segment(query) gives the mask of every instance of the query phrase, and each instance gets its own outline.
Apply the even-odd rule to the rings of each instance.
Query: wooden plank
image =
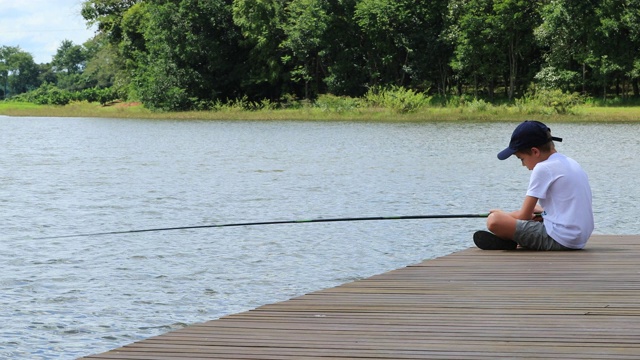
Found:
[[[315,292],[282,302],[263,306],[253,310],[190,326],[84,359],[324,359],[489,359],[512,358],[549,359],[640,359],[640,246],[640,236],[593,236],[586,250],[572,252],[482,251],[474,248],[333,288]]]

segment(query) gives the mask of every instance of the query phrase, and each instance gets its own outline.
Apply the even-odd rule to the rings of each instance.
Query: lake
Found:
[[[473,231],[484,228],[484,219],[439,219],[325,223],[194,229],[52,239],[42,237],[112,231],[246,222],[352,217],[485,213],[494,207],[512,211],[520,206],[530,174],[515,157],[500,162],[495,155],[506,146],[516,123],[400,123],[192,121],[0,117],[0,135],[3,147],[0,156],[0,209],[2,216],[0,292],[0,358],[67,359],[98,353],[194,323],[206,321],[373,275],[471,247]],[[554,135],[565,138],[556,148],[581,163],[589,175],[594,194],[595,234],[640,234],[640,222],[635,214],[640,168],[635,153],[640,146],[640,124],[558,124],[549,124]]]

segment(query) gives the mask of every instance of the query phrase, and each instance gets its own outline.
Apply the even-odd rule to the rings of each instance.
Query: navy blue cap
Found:
[[[540,146],[552,141],[557,141],[561,142],[562,138],[555,137],[551,136],[550,128],[541,122],[531,120],[527,120],[517,126],[513,133],[508,147],[500,152],[497,156],[499,160],[505,160],[518,151]]]

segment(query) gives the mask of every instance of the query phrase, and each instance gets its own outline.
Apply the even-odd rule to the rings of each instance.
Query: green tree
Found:
[[[57,78],[52,66],[51,63],[44,63],[42,64],[38,64],[38,83],[42,84],[45,83],[49,83],[54,84],[57,82]]]
[[[82,4],[82,8],[81,13],[83,17],[89,25],[96,25],[99,32],[108,36],[111,42],[116,44],[120,42],[122,37],[122,18],[124,13],[133,6],[144,0],[85,0]]]
[[[327,74],[326,66],[323,62],[324,51],[326,46],[325,33],[328,28],[330,16],[327,12],[328,2],[323,0],[292,0],[285,9],[286,20],[282,25],[285,37],[280,46],[285,49],[285,54],[282,58],[285,64],[291,67],[291,81],[303,86],[303,94],[306,99],[312,98],[322,91],[323,79]]]
[[[111,85],[116,87],[118,93],[122,93],[126,97],[138,99],[136,86],[132,82],[132,76],[136,73],[139,66],[146,64],[147,54],[145,47],[144,33],[146,26],[145,18],[148,13],[145,7],[149,1],[137,0],[83,0],[82,15],[89,25],[97,25],[98,33],[93,43],[85,44],[88,54],[85,77],[88,77],[88,85],[102,87]]]
[[[448,63],[451,56],[451,48],[441,37],[445,24],[445,16],[448,0],[437,0],[426,2],[416,2],[408,0],[361,0],[357,3],[354,17],[366,40],[366,56],[372,84],[414,86],[430,88],[432,84],[436,85],[439,93],[445,94],[447,79],[450,73]]]
[[[323,35],[323,48],[321,52],[324,65],[323,82],[328,92],[338,95],[361,96],[368,91],[370,80],[367,63],[365,39],[359,26],[354,20],[356,7],[359,0],[335,0],[327,2],[326,10],[329,15],[326,29]]]
[[[502,47],[508,55],[508,80],[507,93],[510,101],[514,98],[516,90],[517,82],[522,71],[522,64],[529,65],[536,63],[530,59],[536,59],[539,54],[533,31],[541,22],[539,15],[539,7],[537,1],[524,0],[494,0],[493,9],[493,14],[489,18],[492,27],[501,35],[498,38]]]
[[[53,57],[52,65],[57,73],[78,74],[82,72],[86,63],[87,58],[85,49],[81,45],[77,45],[69,40],[63,40],[56,53]]]
[[[599,21],[595,29],[597,41],[593,44],[595,61],[592,65],[597,81],[602,88],[605,98],[610,84],[614,84],[617,97],[623,95],[622,87],[626,87],[629,79],[634,83],[635,95],[639,95],[637,83],[638,77],[634,70],[635,62],[639,60],[638,51],[640,47],[639,31],[640,1],[636,0],[610,0],[598,3],[595,12]]]
[[[39,86],[38,76],[39,70],[33,59],[32,55],[22,50],[18,47],[2,46],[0,49],[0,84],[2,88],[4,98],[23,93],[36,88]]]
[[[503,75],[506,79],[505,86],[509,100],[514,97],[520,73],[531,73],[520,68],[523,63],[525,68],[535,64],[531,59],[538,55],[538,49],[533,34],[533,30],[540,22],[538,14],[539,6],[537,1],[515,0],[451,0],[449,5],[451,25],[448,32],[448,38],[455,48],[452,66],[464,78],[473,83],[477,93],[478,83],[483,82],[487,87],[489,98],[493,99],[495,89]]]
[[[114,86],[118,88],[122,88],[122,83],[116,83],[121,76],[123,66],[121,58],[118,54],[117,47],[106,41],[105,37],[101,35],[88,41],[84,45],[87,56],[87,61],[82,75],[87,79],[87,83],[92,87],[102,88],[106,88]]]
[[[8,97],[8,75],[9,75],[7,63],[0,61],[0,91],[2,94],[2,98],[5,99]]]
[[[544,22],[536,29],[536,37],[545,47],[547,51],[544,56],[545,66],[538,77],[544,80],[551,86],[563,86],[567,88],[579,88],[585,94],[599,93],[606,97],[609,87],[615,83],[617,95],[621,93],[621,84],[632,83],[635,95],[639,94],[638,85],[637,54],[640,47],[640,0],[617,0],[597,1],[559,0],[547,3],[542,9]],[[570,84],[557,84],[568,78],[576,79]]]
[[[447,25],[447,11],[449,0],[433,0],[426,2],[419,2],[415,9],[417,19],[412,20],[408,29],[409,35],[415,48],[413,53],[411,66],[414,70],[414,83],[422,84],[426,88],[436,87],[438,93],[442,95],[447,94],[450,81],[451,73],[450,61],[453,56],[453,47],[445,40],[444,35]]]
[[[149,10],[151,6],[145,2],[141,2],[132,6],[122,14],[120,26],[121,30],[119,41],[115,43],[112,42],[125,62],[125,68],[131,70],[137,68],[137,64],[145,61],[148,54],[146,43],[145,34],[149,28],[151,22]]]
[[[87,62],[76,68],[62,55],[54,60],[55,73],[84,74],[67,84],[127,89],[130,97],[141,99],[149,107],[159,109],[206,108],[216,101],[246,97],[250,99],[281,99],[285,93],[311,99],[322,93],[359,96],[375,85],[392,85],[447,95],[455,81],[460,94],[466,85],[490,99],[502,88],[509,99],[519,96],[532,81],[540,86],[607,95],[614,86],[617,94],[625,94],[630,83],[635,94],[639,94],[640,64],[640,0],[437,0],[417,2],[404,0],[84,0],[83,15],[88,23],[98,25],[99,37],[92,43],[83,44]],[[0,75],[7,79],[14,73],[0,67]],[[74,45],[60,50],[73,55]]]
[[[413,14],[410,8],[406,7],[403,1],[387,0],[360,0],[356,6],[354,17],[368,41],[367,59],[372,85],[387,85],[391,84],[400,85],[405,85],[408,78],[409,63],[410,55],[414,51],[408,38],[408,34],[404,31],[405,25]]]
[[[72,91],[80,90],[89,87],[85,79],[82,75],[84,69],[86,65],[87,58],[86,51],[82,45],[77,45],[69,40],[64,40],[61,44],[53,58],[51,63],[53,72],[56,74],[57,79],[56,83],[59,88]]]
[[[596,28],[599,21],[596,12],[597,5],[595,1],[573,0],[560,0],[549,2],[542,7],[542,16],[544,20],[535,32],[538,41],[544,46],[546,51],[544,55],[545,66],[537,78],[548,79],[557,79],[561,82],[565,79],[575,78],[580,79],[578,83],[568,85],[575,87],[580,87],[583,93],[587,94],[590,86],[591,66],[596,63],[600,56],[594,52],[599,40],[596,32]],[[550,87],[561,85],[548,80]]]
[[[447,38],[454,47],[454,55],[451,62],[451,66],[457,73],[460,83],[473,83],[474,93],[478,98],[481,83],[487,87],[489,98],[493,99],[496,83],[507,67],[504,52],[504,47],[501,43],[501,35],[488,19],[493,13],[493,0],[451,0],[449,4],[449,22],[450,26],[447,32]]]
[[[341,95],[361,95],[366,92],[367,76],[364,58],[362,51],[362,38],[360,30],[353,20],[354,8],[358,0],[334,0],[319,2],[280,0],[234,0],[233,5],[233,15],[235,24],[241,29],[243,37],[241,44],[250,50],[250,80],[243,88],[250,96],[255,95],[277,99],[284,93],[293,92],[303,97],[314,97],[316,93],[328,92]]]
[[[286,37],[283,28],[285,17],[285,8],[289,1],[275,0],[234,0],[232,6],[233,21],[240,30],[242,35],[240,45],[248,49],[250,66],[247,81],[242,88],[249,92],[249,97],[271,98],[276,101],[286,89],[289,71],[283,63],[284,49],[280,46]]]
[[[640,57],[637,50],[640,49],[640,0],[629,0],[628,5],[622,7],[622,13],[620,16],[621,25],[626,28],[628,32],[628,36],[627,40],[631,41],[632,45],[624,49],[628,54],[628,58],[632,58],[632,64],[627,73],[632,85],[634,97],[640,96],[640,88],[639,84],[640,78]]]
[[[148,2],[147,9],[149,22],[144,34],[145,44],[148,54],[144,64],[140,64],[135,77],[135,83],[142,101],[151,108],[179,110],[205,106],[207,102],[218,99],[232,99],[241,97],[240,85],[248,72],[246,68],[247,53],[238,46],[240,39],[240,31],[233,23],[232,17],[231,0],[200,1],[196,0],[183,0],[179,2],[162,0]]]

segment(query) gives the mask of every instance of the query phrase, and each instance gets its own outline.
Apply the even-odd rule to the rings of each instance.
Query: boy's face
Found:
[[[539,149],[534,147],[535,148],[532,148],[530,153],[527,153],[519,151],[515,153],[515,156],[519,159],[520,159],[523,166],[527,167],[528,170],[533,170],[536,164],[540,161],[539,157],[540,153]]]

